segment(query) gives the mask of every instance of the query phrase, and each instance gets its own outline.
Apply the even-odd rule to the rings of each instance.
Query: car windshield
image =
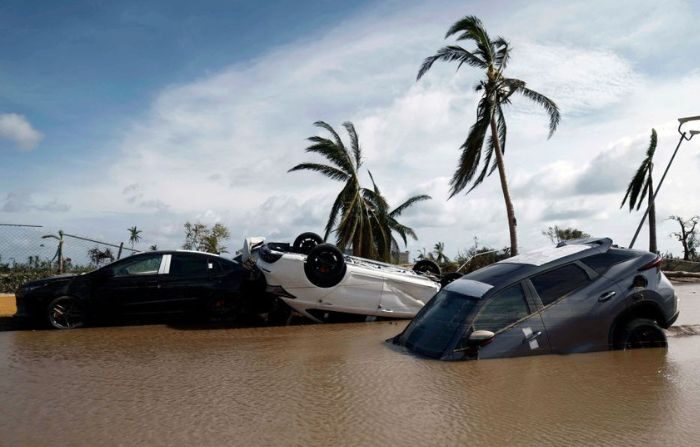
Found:
[[[398,343],[413,352],[430,357],[438,358],[442,356],[452,340],[456,331],[462,326],[480,299],[458,293],[445,290],[441,290],[421,311],[399,336]]]

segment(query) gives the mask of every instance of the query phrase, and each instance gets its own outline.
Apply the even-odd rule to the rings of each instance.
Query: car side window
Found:
[[[514,323],[523,318],[527,317],[530,313],[525,295],[522,286],[519,284],[510,287],[500,292],[489,301],[481,310],[473,324],[475,330],[487,330],[493,332],[497,332]]]
[[[583,263],[601,275],[614,265],[632,258],[635,255],[618,250],[612,249],[608,251],[609,252],[597,254],[581,259]]]
[[[209,259],[205,256],[196,256],[180,254],[174,254],[171,261],[169,274],[173,276],[180,277],[198,277],[207,276],[209,273]]]
[[[535,276],[530,279],[541,300],[543,305],[546,306],[575,290],[587,285],[591,281],[586,272],[581,268],[574,264],[570,264],[563,267],[547,272]]]
[[[215,264],[215,268],[217,273],[224,273],[226,274],[235,271],[242,270],[242,268],[238,262],[222,259],[218,259]]]
[[[114,276],[118,277],[131,276],[136,276],[157,274],[161,263],[162,255],[158,254],[159,255],[152,255],[144,256],[114,268]]]

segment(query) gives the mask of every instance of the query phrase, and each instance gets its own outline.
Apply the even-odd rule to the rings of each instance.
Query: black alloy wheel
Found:
[[[52,300],[47,307],[47,317],[49,325],[53,328],[58,329],[73,329],[85,326],[86,316],[84,307],[81,301],[74,297],[66,296],[62,296]]]
[[[335,286],[341,281],[345,274],[346,270],[346,266],[344,256],[338,248],[331,244],[320,244],[315,247],[309,252],[304,267],[307,278],[316,286],[326,288]]]
[[[654,320],[641,318],[637,318],[626,324],[614,346],[618,349],[634,349],[660,347],[667,347],[667,342],[666,335]]]
[[[317,234],[312,232],[306,232],[299,235],[295,240],[292,246],[294,252],[304,254],[309,254],[312,249],[322,243],[323,243],[323,238]]]

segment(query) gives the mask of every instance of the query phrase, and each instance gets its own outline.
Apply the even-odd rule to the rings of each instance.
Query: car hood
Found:
[[[26,283],[22,285],[23,288],[28,287],[33,287],[47,285],[52,284],[66,283],[80,275],[74,274],[63,274],[31,281]]]

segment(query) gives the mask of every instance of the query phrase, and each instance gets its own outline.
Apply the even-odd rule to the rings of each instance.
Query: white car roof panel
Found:
[[[529,265],[540,266],[556,260],[592,248],[588,245],[565,245],[560,247],[548,247],[532,251],[500,261],[502,263],[527,264]]]

